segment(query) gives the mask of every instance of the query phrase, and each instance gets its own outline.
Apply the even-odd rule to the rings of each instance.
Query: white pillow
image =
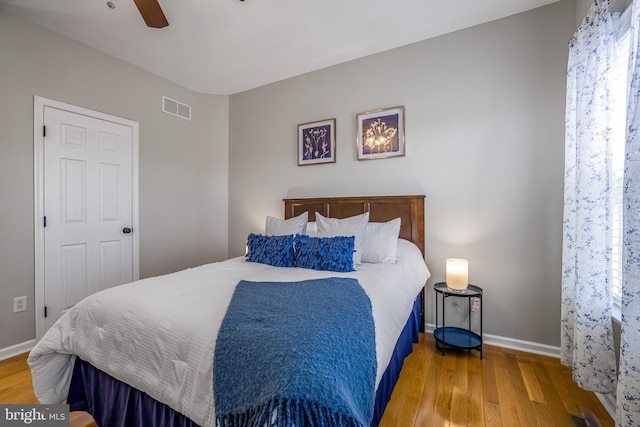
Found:
[[[362,252],[362,245],[365,229],[369,219],[368,211],[363,214],[343,219],[331,218],[327,218],[316,212],[316,220],[318,232],[318,237],[351,236],[355,236],[353,260],[354,264],[361,264]]]
[[[317,235],[318,231],[317,224],[316,222],[308,222],[307,225],[305,234],[311,237],[318,237]]]
[[[300,215],[286,220],[267,216],[265,226],[265,235],[277,236],[282,235],[290,235],[303,234],[306,229],[308,218],[308,212],[305,212]]]
[[[401,223],[401,219],[397,218],[385,223],[379,223],[371,222],[366,225],[363,241],[362,252],[362,262],[369,263],[394,263],[396,260],[397,246]]]

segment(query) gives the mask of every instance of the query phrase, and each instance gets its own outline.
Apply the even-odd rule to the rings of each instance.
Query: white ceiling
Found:
[[[163,29],[147,28],[132,0],[112,0],[116,7],[112,10],[106,6],[107,0],[0,0],[0,7],[63,35],[81,42],[197,92],[226,95],[239,92],[308,72],[504,17],[558,1],[550,0],[245,0],[159,0],[170,25]]]

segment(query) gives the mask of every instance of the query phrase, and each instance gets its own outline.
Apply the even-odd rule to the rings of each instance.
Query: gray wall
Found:
[[[445,257],[469,258],[471,282],[485,288],[485,333],[559,346],[564,142],[564,106],[567,42],[575,29],[576,5],[574,0],[566,0],[539,9],[230,96],[229,217],[229,254],[242,254],[248,233],[263,231],[265,215],[283,215],[282,197],[295,196],[426,193],[426,259],[433,276],[428,285],[444,279]],[[356,113],[404,104],[406,116],[406,157],[371,161],[357,161],[355,151]],[[337,163],[298,167],[296,157],[296,124],[333,117],[337,119]],[[433,291],[429,291],[427,322],[433,322]]]
[[[35,338],[34,308],[33,155],[33,96],[38,95],[137,121],[140,125],[139,170],[140,193],[140,273],[143,278],[227,258],[228,142],[228,97],[198,94],[92,49],[33,25],[0,8],[0,157],[0,349]],[[160,112],[162,94],[192,105],[193,120],[189,122]],[[27,294],[29,307],[26,312],[12,314],[12,298]]]
[[[559,344],[564,94],[567,41],[584,14],[573,0],[566,0],[526,13],[273,84],[227,98],[196,93],[28,23],[0,9],[0,234],[0,349],[35,338],[33,306],[33,94],[139,121],[140,125],[140,167],[141,277],[148,277],[243,253],[247,233],[262,230],[265,215],[282,215],[282,198],[289,196],[426,193],[427,262],[433,275],[429,285],[444,278],[444,258],[452,256],[469,257],[471,281],[485,288],[485,333],[555,345]],[[406,107],[407,157],[358,163],[355,157],[355,113],[398,105]],[[296,124],[331,117],[338,118],[337,164],[296,167]],[[159,112],[162,94],[193,105],[194,120],[188,123]],[[29,311],[11,314],[12,297],[23,295],[29,296]]]

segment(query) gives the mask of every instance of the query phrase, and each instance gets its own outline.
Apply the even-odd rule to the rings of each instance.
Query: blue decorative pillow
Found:
[[[355,240],[354,236],[318,237],[312,237],[305,235],[297,235],[294,240],[295,264],[296,267],[339,272],[347,272],[354,271],[353,262],[354,244]]]
[[[294,235],[272,236],[267,236],[251,233],[248,237],[247,247],[248,245],[247,261],[261,263],[281,267],[290,267],[294,266],[294,254],[293,243]]]

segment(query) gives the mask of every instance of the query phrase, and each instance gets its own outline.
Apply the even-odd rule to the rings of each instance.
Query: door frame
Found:
[[[50,107],[130,127],[132,131],[132,225],[134,232],[132,236],[132,255],[133,277],[134,281],[139,279],[139,237],[140,233],[139,220],[139,123],[131,120],[46,98],[34,94],[34,248],[34,272],[35,286],[34,305],[36,332],[36,342],[40,340],[46,331],[44,318],[45,296],[45,256],[44,233],[44,137],[43,132],[45,107]]]

